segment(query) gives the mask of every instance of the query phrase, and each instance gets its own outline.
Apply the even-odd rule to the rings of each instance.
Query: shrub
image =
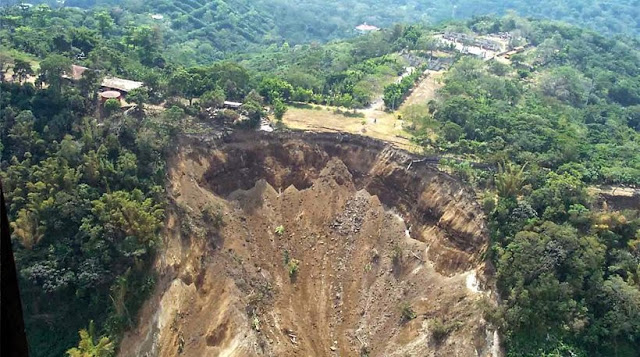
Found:
[[[223,212],[221,207],[217,205],[215,206],[211,204],[208,204],[203,208],[202,217],[206,223],[210,223],[213,228],[217,230],[222,227],[224,223],[223,220]]]
[[[392,251],[392,259],[394,264],[399,264],[402,260],[402,256],[403,252],[402,247],[398,244],[396,243],[393,248]]]
[[[365,114],[356,111],[352,111],[337,109],[336,109],[332,112],[336,115],[341,115],[350,118],[365,118]],[[362,121],[365,122],[366,124],[366,121]]]
[[[454,321],[449,323],[445,323],[440,319],[437,318],[430,320],[430,327],[434,340],[438,343],[442,342],[449,334],[458,328],[463,324],[458,321]]]
[[[252,321],[252,327],[254,330],[259,332],[260,330],[260,321],[258,317],[254,315]]]
[[[226,110],[219,111],[216,115],[216,119],[221,121],[228,122],[235,122],[240,116],[236,111],[228,109],[224,109]]]
[[[222,106],[225,100],[225,94],[221,89],[217,88],[215,90],[209,91],[205,93],[200,97],[199,102],[201,108],[218,108]]]
[[[296,259],[290,259],[289,263],[287,265],[289,276],[292,279],[296,276],[299,270],[299,264],[300,262]]]
[[[442,131],[446,140],[453,143],[458,141],[462,136],[464,132],[463,128],[457,124],[449,121],[443,126]]]
[[[401,318],[403,322],[407,322],[416,318],[417,316],[416,312],[414,310],[411,305],[407,302],[404,302],[400,307],[401,314]]]
[[[291,258],[289,253],[286,249],[283,254],[284,256],[284,263],[287,269],[290,279],[293,281],[297,275],[299,268],[300,261],[294,258]]]
[[[483,210],[486,215],[490,215],[495,209],[497,204],[496,201],[496,197],[494,194],[488,193],[483,197],[482,204],[482,206]]]
[[[277,120],[280,121],[282,120],[287,110],[287,107],[282,100],[278,99],[275,99],[273,104],[274,110],[274,115]]]
[[[194,227],[193,223],[191,219],[188,215],[184,215],[181,220],[180,229],[181,235],[185,238],[190,236],[194,231]]]
[[[107,99],[103,105],[105,116],[109,117],[110,116],[115,113],[119,111],[121,107],[120,102],[116,99]]]

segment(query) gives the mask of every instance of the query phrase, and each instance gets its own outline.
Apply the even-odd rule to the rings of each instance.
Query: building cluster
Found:
[[[502,47],[499,43],[486,39],[463,33],[450,32],[446,32],[442,35],[443,39],[451,41],[455,43],[460,43],[466,45],[474,46],[484,50],[488,50],[496,52],[502,51]]]
[[[125,106],[123,99],[130,92],[136,89],[142,88],[144,84],[141,82],[129,80],[111,76],[107,76],[102,79],[98,94],[102,102],[104,102],[109,99],[115,99],[119,101],[121,105]],[[86,67],[76,65],[72,65],[71,71],[61,76],[65,79],[75,83],[82,79],[83,74],[90,69]]]
[[[429,60],[427,65],[427,69],[433,71],[437,71],[448,70],[452,65],[456,58],[452,57],[441,57],[439,58],[433,58]]]
[[[496,34],[494,34],[492,35],[506,41],[510,41],[513,37],[512,33],[510,32],[499,32]]]

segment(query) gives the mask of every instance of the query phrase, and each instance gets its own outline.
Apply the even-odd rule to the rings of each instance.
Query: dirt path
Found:
[[[362,113],[366,116],[371,118],[382,115],[385,111],[384,101],[382,92],[375,97],[375,98],[372,102],[366,109],[357,110]],[[415,67],[408,66],[402,74],[396,79],[395,83],[401,83],[402,79],[410,75],[415,71]]]
[[[401,110],[411,105],[418,104],[423,104],[434,98],[436,93],[443,85],[440,80],[446,71],[433,71],[427,70],[425,76],[412,91],[410,96],[403,103],[400,108]]]
[[[599,197],[606,206],[610,209],[616,210],[633,209],[640,206],[640,188],[634,188],[619,186],[606,186],[590,186],[588,189],[591,194],[595,197]]]
[[[419,151],[419,147],[410,141],[411,135],[403,130],[403,121],[398,119],[397,112],[386,112],[382,93],[373,100],[369,107],[355,111],[362,114],[364,118],[354,117],[348,117],[334,112],[340,108],[328,106],[315,106],[321,109],[310,109],[290,108],[282,121],[290,128],[326,132],[344,132],[368,136],[386,141],[399,148],[414,152]],[[403,73],[396,79],[396,83],[415,71],[414,67],[408,66]],[[432,84],[425,84],[425,89],[418,91],[422,93],[431,87],[431,92],[436,92],[436,84],[434,79]]]

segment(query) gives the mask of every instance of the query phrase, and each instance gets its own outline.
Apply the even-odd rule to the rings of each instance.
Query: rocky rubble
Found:
[[[422,162],[409,165],[415,157],[360,138],[292,134],[282,135],[253,133],[245,136],[234,134],[211,146],[188,142],[170,164],[170,191],[176,206],[189,206],[189,210],[168,210],[167,238],[156,268],[161,278],[153,298],[144,307],[138,328],[125,337],[120,355],[187,356],[430,356],[496,356],[492,328],[483,320],[478,300],[492,301],[491,290],[480,290],[478,286],[492,287],[484,274],[482,255],[487,243],[481,211],[460,183]],[[224,225],[207,236],[195,236],[179,229],[186,213],[195,225],[206,225],[201,212],[213,204],[222,208]],[[433,340],[430,327],[435,318],[456,327],[441,341]],[[470,273],[481,282],[468,287]]]

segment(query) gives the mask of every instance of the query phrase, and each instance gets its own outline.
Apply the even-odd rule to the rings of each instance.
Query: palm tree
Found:
[[[502,165],[498,164],[498,172],[495,177],[496,188],[500,197],[506,198],[507,197],[516,197],[519,195],[525,180],[524,175],[524,171],[526,164],[519,168],[515,165],[510,163]]]
[[[96,345],[94,337],[95,335],[95,329],[94,322],[90,320],[89,329],[83,329],[79,331],[80,340],[77,348],[72,348],[67,351],[68,357],[111,357],[114,353],[115,347],[108,337],[104,336],[101,337]]]

